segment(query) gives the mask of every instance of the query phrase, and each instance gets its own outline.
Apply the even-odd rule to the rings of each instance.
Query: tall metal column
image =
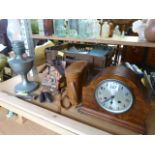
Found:
[[[27,54],[35,59],[34,45],[33,42],[32,36],[31,23],[30,19],[22,19],[20,20],[21,26],[21,31],[23,39],[25,44],[26,52]],[[32,76],[37,74],[37,70],[35,66],[32,68],[32,72],[30,72],[30,76],[31,74]]]

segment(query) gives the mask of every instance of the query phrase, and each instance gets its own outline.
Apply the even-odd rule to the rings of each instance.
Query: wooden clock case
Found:
[[[146,129],[145,122],[149,113],[150,109],[150,105],[148,100],[147,95],[145,88],[141,82],[140,78],[134,72],[122,65],[118,66],[114,66],[108,67],[106,68],[93,79],[89,85],[83,87],[82,94],[82,103],[80,107],[79,105],[78,111],[82,113],[91,115],[96,117],[113,123],[120,126],[124,127],[142,134],[146,134]],[[127,112],[119,114],[115,114],[108,112],[99,106],[100,105],[96,102],[95,95],[95,90],[98,84],[102,81],[109,79],[113,79],[118,80],[126,84],[132,92],[134,97],[133,105],[132,106]]]

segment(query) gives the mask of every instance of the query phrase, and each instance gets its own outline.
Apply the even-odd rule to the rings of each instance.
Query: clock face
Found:
[[[115,80],[110,79],[102,81],[98,84],[98,85],[95,91],[95,97],[97,102],[100,106],[102,108],[109,112],[111,112],[117,114],[123,113],[129,110],[131,107],[133,103],[134,98],[132,93],[130,89],[122,82]]]

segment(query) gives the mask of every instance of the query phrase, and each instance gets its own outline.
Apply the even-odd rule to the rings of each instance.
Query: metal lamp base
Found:
[[[15,89],[16,93],[21,92],[31,93],[33,91],[39,87],[39,83],[32,81],[28,81],[30,82],[24,83],[22,82],[17,85],[16,85]]]

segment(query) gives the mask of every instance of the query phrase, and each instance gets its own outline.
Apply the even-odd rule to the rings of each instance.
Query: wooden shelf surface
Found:
[[[118,38],[114,38],[100,39],[81,39],[77,38],[63,37],[49,36],[33,35],[32,34],[32,38],[35,39],[39,39],[46,40],[50,39],[51,40],[59,40],[63,41],[76,42],[80,42],[97,43],[109,44],[114,45],[125,45],[132,46],[149,47],[155,47],[155,43],[154,42],[140,41],[138,37],[136,36],[127,36]]]
[[[14,112],[21,116],[53,131],[59,134],[70,135],[109,135],[109,133],[100,129],[97,128],[75,120],[71,118],[64,116],[57,112],[53,111],[57,111],[59,103],[58,104],[59,100],[55,100],[53,103],[49,104],[38,104],[40,103],[33,104],[20,99],[14,96],[14,89],[15,85],[21,81],[21,80],[20,76],[17,76],[13,78],[4,82],[0,83],[0,105],[4,108]],[[44,105],[47,107],[45,108],[41,108],[43,107],[37,105]],[[50,106],[52,110],[47,110]]]
[[[79,113],[74,106],[67,110],[63,108],[60,109],[60,104],[58,98],[57,100],[56,98],[52,104],[36,102],[37,103],[30,103],[17,98],[14,95],[14,88],[17,83],[21,82],[21,80],[20,76],[17,76],[13,78],[4,82],[0,83],[0,106],[1,106],[14,112],[24,117],[25,118],[30,120],[51,130],[59,134],[86,134],[91,135],[96,134],[96,135],[100,134],[104,135],[111,134],[123,134],[128,135],[139,134],[127,129],[107,122],[90,116]],[[148,133],[146,134],[152,135],[150,134],[155,134],[155,101],[153,101],[152,103],[151,101],[152,108],[146,124],[147,124]],[[39,89],[34,92],[34,93],[39,94],[40,90]],[[42,76],[40,73],[39,76],[39,82],[42,78]]]

